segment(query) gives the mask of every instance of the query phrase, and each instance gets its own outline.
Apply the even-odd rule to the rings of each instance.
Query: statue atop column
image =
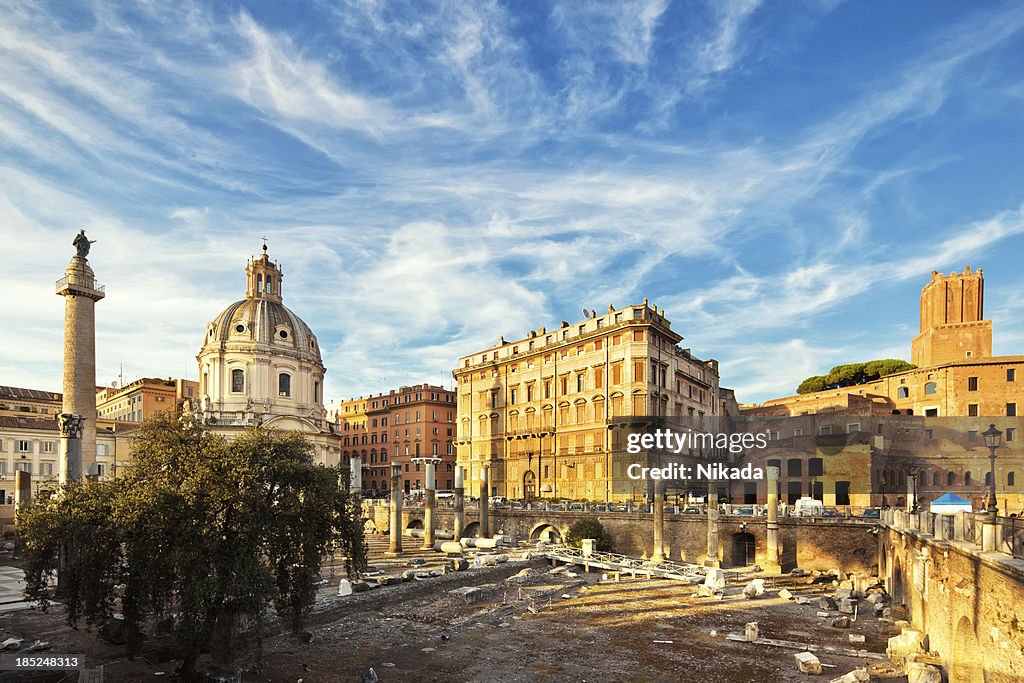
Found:
[[[96,240],[90,240],[86,237],[84,228],[75,237],[72,243],[75,247],[77,251],[77,256],[81,258],[86,258],[88,255],[91,248],[91,244],[96,242]]]

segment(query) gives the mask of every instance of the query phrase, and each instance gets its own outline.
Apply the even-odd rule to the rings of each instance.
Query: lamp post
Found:
[[[996,428],[994,424],[990,424],[989,428],[982,434],[986,445],[990,451],[990,477],[989,496],[987,506],[987,512],[994,522],[997,515],[997,506],[995,468],[996,450],[1001,444],[1002,432]]]

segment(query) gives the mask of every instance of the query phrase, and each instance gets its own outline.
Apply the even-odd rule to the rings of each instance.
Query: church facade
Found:
[[[201,349],[197,357],[199,373],[199,397],[190,408],[200,413],[202,421],[215,432],[230,436],[254,426],[299,431],[313,444],[316,462],[332,466],[340,463],[340,441],[323,405],[323,382],[326,371],[316,336],[305,322],[283,304],[283,273],[279,265],[270,259],[264,244],[263,255],[247,262],[245,297],[227,306],[206,327]]]

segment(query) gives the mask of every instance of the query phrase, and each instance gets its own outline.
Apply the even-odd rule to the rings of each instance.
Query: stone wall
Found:
[[[804,569],[826,571],[837,567],[867,576],[876,575],[878,538],[870,532],[876,525],[845,520],[782,518],[780,522],[780,541],[783,569],[787,571],[798,566]],[[545,528],[552,527],[563,536],[575,522],[591,519],[599,520],[612,538],[615,552],[635,556],[649,556],[653,549],[653,520],[651,514],[629,513],[585,513],[493,510],[491,514],[492,533],[503,533],[522,540],[536,540]],[[749,562],[765,564],[766,542],[766,523],[763,517],[722,517],[719,523],[719,559],[724,567],[742,566],[747,561],[745,540],[752,543],[753,555]],[[673,561],[704,563],[707,552],[707,519],[702,515],[681,515],[667,514],[665,522],[666,555]],[[389,527],[388,509],[384,506],[366,506],[366,518],[373,519],[376,530],[383,531]],[[451,509],[441,509],[435,515],[437,529],[453,529],[453,516]],[[402,510],[406,528],[415,520],[422,520],[422,509],[411,508]],[[469,510],[464,518],[466,526],[478,520],[478,510]]]
[[[887,529],[880,537],[879,559],[886,582],[895,600],[908,605],[913,625],[927,635],[930,649],[940,654],[949,676],[949,683],[1007,683],[1020,680],[1024,667],[1024,562],[996,553],[983,553],[963,543],[938,541],[927,535]]]

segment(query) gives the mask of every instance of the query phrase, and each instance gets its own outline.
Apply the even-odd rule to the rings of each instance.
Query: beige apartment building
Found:
[[[645,493],[622,485],[626,474],[612,456],[617,446],[613,425],[631,418],[657,416],[702,419],[719,413],[719,376],[717,360],[700,360],[679,345],[683,337],[673,330],[663,311],[645,300],[641,304],[608,310],[600,316],[592,310],[585,320],[551,329],[541,327],[518,341],[500,340],[496,346],[462,357],[453,373],[457,383],[458,407],[457,460],[465,468],[467,495],[479,496],[481,467],[488,467],[491,494],[513,498],[563,498],[608,501],[641,496]]]
[[[350,462],[351,457],[359,457],[361,462],[363,491],[383,494],[390,489],[390,463],[399,462],[403,471],[403,485],[406,493],[425,487],[425,467],[415,459],[428,457],[441,459],[436,468],[436,485],[439,490],[450,490],[454,488],[455,451],[453,445],[455,434],[456,392],[440,386],[420,384],[344,401],[331,409],[328,418],[333,420],[342,442],[342,462]]]

